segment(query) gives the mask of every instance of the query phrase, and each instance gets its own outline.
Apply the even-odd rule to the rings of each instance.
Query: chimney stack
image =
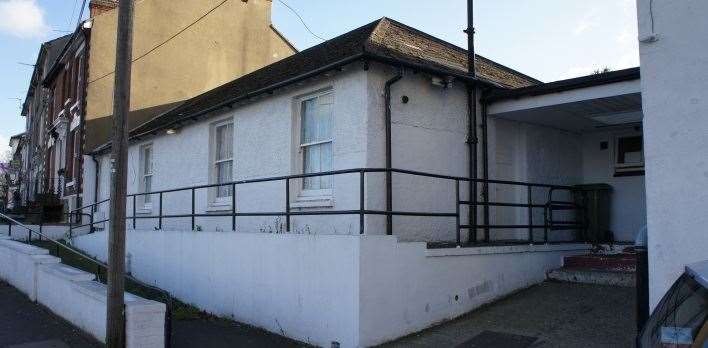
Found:
[[[92,18],[97,16],[103,13],[117,8],[118,4],[118,0],[90,0],[89,5],[90,17]]]

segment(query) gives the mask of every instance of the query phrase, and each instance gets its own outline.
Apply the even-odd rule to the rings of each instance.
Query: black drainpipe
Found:
[[[94,206],[93,211],[92,213],[97,211],[98,206],[96,204],[98,201],[98,195],[99,179],[99,175],[100,165],[97,159],[95,154],[92,154],[91,157],[94,163],[95,167],[95,172],[94,193]]]
[[[484,182],[483,185],[483,203],[484,201],[483,211],[484,237],[484,242],[489,242],[490,237],[489,220],[489,185],[488,181],[489,177],[488,150],[488,103],[483,100],[482,105],[482,174]]]
[[[392,214],[389,213],[392,211],[392,174],[389,169],[392,169],[392,134],[391,105],[391,86],[403,78],[403,68],[399,67],[398,70],[397,75],[387,81],[386,81],[384,90],[385,102],[385,121],[386,155],[386,167],[389,171],[386,172],[386,209],[388,213],[386,217],[387,219],[386,230],[388,235],[393,235],[392,224]]]
[[[469,197],[470,201],[469,216],[470,231],[469,234],[469,243],[476,243],[477,239],[476,235],[477,215],[477,169],[478,165],[477,152],[477,145],[478,141],[477,136],[477,97],[476,84],[474,81],[476,78],[475,50],[474,43],[473,0],[468,0],[467,12],[468,26],[465,32],[468,36],[468,74],[473,80],[467,84],[468,114],[468,126],[469,166],[470,188]]]

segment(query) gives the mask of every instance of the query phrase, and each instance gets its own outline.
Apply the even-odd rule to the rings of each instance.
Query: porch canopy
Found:
[[[488,105],[488,115],[492,117],[546,126],[564,130],[582,133],[610,127],[640,125],[642,120],[640,75],[639,68],[623,70],[581,77],[511,90],[501,90],[490,93],[485,99]]]

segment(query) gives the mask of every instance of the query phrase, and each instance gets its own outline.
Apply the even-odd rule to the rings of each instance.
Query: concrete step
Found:
[[[550,271],[547,275],[547,279],[564,282],[583,283],[589,284],[608,285],[627,287],[635,287],[635,272],[627,271],[616,271],[600,269],[564,267],[562,268]]]
[[[564,257],[564,267],[575,268],[585,268],[599,270],[622,272],[635,272],[637,262],[636,255],[632,253],[620,253],[616,254],[594,254],[571,256]]]

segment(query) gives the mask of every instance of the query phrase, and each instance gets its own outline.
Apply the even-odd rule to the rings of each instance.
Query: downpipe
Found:
[[[385,136],[386,140],[385,151],[386,151],[385,158],[386,162],[385,166],[387,170],[386,173],[386,222],[387,220],[386,227],[387,235],[393,235],[392,224],[392,174],[392,122],[391,99],[391,87],[403,78],[403,68],[398,66],[398,71],[396,75],[390,79],[386,81],[384,90],[385,106]]]

